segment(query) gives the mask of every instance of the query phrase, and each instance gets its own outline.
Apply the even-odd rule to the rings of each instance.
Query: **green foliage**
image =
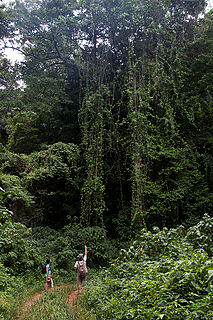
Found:
[[[212,260],[212,219],[207,215],[195,226],[186,231],[183,227],[166,229],[181,224],[190,225],[212,210],[213,187],[212,146],[212,12],[198,19],[205,7],[205,0],[162,0],[64,1],[37,1],[27,0],[17,2],[6,10],[0,10],[0,38],[9,37],[9,46],[14,46],[24,54],[26,60],[13,68],[1,55],[0,60],[0,111],[2,115],[0,122],[0,223],[0,272],[1,276],[0,287],[6,297],[12,297],[9,287],[18,282],[18,277],[33,269],[40,276],[40,265],[49,255],[53,260],[53,270],[56,276],[66,276],[75,274],[72,270],[76,255],[88,244],[88,266],[107,265],[111,257],[117,257],[117,241],[126,240],[132,234],[136,240],[111,265],[108,271],[104,269],[101,281],[96,278],[88,293],[88,306],[98,319],[212,319],[212,280],[210,275]],[[44,295],[44,304],[53,317],[70,317],[69,310],[60,304],[54,309]],[[11,210],[15,219],[31,226],[44,225],[31,231],[19,223],[11,223]],[[16,79],[23,79],[25,87],[21,90],[16,89]],[[67,225],[69,217],[81,222]],[[35,314],[39,318],[48,316],[44,309],[41,314]],[[7,307],[3,297],[2,308],[4,314]],[[150,230],[155,224],[163,229]],[[108,237],[109,233],[117,239],[112,241]],[[53,295],[52,300],[59,302],[57,298]]]
[[[14,100],[18,101],[17,100],[17,96],[20,91],[17,87],[17,68],[13,66],[11,66],[9,61],[0,53],[0,111],[1,115],[0,122],[0,143],[4,143],[4,145],[6,144],[7,140],[6,128],[5,128],[7,120],[7,114],[11,107],[14,106]],[[1,12],[0,14],[0,35],[1,33]],[[2,149],[3,145],[1,145],[0,149]]]
[[[5,190],[0,187],[0,218],[1,222],[6,220],[10,220],[13,214],[12,211],[9,210],[5,205],[5,198],[8,197],[6,198],[11,198],[11,194],[10,192],[6,192]]]
[[[23,225],[19,223],[12,223],[10,221],[0,225],[0,248],[1,256],[0,260],[2,264],[6,267],[9,273],[13,275],[22,275],[28,272],[32,269],[37,269],[40,263],[39,251],[36,250],[35,243],[32,242],[31,237],[31,230],[27,228]]]
[[[14,284],[16,280],[16,278],[10,274],[3,264],[1,262],[0,264],[0,276],[1,274],[0,283],[0,290],[1,292],[8,291],[12,292],[12,291],[14,288]]]
[[[46,150],[31,154],[24,173],[24,181],[27,187],[37,198],[37,205],[38,211],[42,210],[45,220],[51,224],[49,225],[54,225],[54,221],[57,221],[58,212],[60,212],[60,218],[58,220],[59,225],[63,222],[67,215],[75,215],[78,197],[78,172],[79,148],[75,145],[71,143],[65,144],[60,142],[51,146]],[[38,204],[42,202],[42,207]]]
[[[28,154],[34,151],[38,151],[44,146],[53,144],[59,141],[70,142],[70,141],[74,142],[78,141],[77,132],[78,123],[77,122],[76,112],[72,105],[69,95],[64,88],[64,82],[50,79],[47,86],[44,79],[44,83],[36,79],[32,79],[32,85],[26,88],[25,91],[21,92],[14,102],[15,106],[10,106],[10,108],[5,116],[4,126],[7,136],[7,147],[10,151],[18,153],[24,153]],[[57,87],[58,91],[55,92]]]
[[[4,88],[0,108],[4,115],[1,123],[2,143],[12,152],[29,154],[25,168],[17,175],[24,180],[20,189],[25,195],[25,204],[30,201],[26,197],[28,191],[35,204],[26,210],[31,222],[52,223],[59,226],[66,224],[66,214],[79,217],[84,226],[110,226],[113,221],[119,221],[119,212],[124,212],[127,206],[127,226],[131,225],[131,233],[145,226],[174,226],[193,216],[200,218],[204,213],[212,211],[212,149],[211,126],[212,86],[211,82],[212,44],[212,18],[210,12],[202,19],[197,19],[205,8],[205,0],[185,1],[162,0],[132,1],[127,0],[103,1],[55,1],[51,3],[42,0],[38,3],[29,0],[22,2],[18,1],[4,13],[9,14],[11,21],[10,44],[22,51],[26,59],[15,69],[27,86],[21,91]],[[72,188],[77,180],[68,178],[69,164],[66,160],[57,158],[55,152],[48,146],[56,145],[60,141],[70,146],[71,141],[80,147],[81,163],[76,163],[76,169],[80,167],[77,188]],[[7,62],[2,60],[2,66],[6,66],[6,73],[2,72],[3,80],[14,74]],[[59,222],[57,211],[62,207],[63,213]],[[54,161],[50,161],[47,152],[52,152]],[[13,168],[8,166],[7,174],[12,175]],[[47,164],[42,163],[41,157],[48,158]]]
[[[213,252],[213,245],[212,247],[213,239],[213,221],[211,217],[207,214],[203,215],[203,219],[199,221],[199,223],[194,226],[193,226],[188,230],[187,234],[187,238],[189,242],[193,243],[193,246],[197,249],[204,249],[212,258]]]
[[[33,223],[39,221],[44,217],[45,221],[54,224],[59,210],[61,219],[57,220],[60,225],[68,214],[75,216],[77,208],[79,180],[78,175],[79,147],[71,143],[66,144],[59,142],[39,152],[35,152],[27,156],[22,154],[21,155],[8,152],[2,153],[0,162],[1,166],[0,180],[3,187],[7,190],[11,190],[17,194],[10,202],[10,206],[12,206],[15,216],[23,222],[29,223],[29,219]]]
[[[70,307],[67,302],[68,295],[71,291],[75,289],[74,286],[72,287],[58,289],[54,291],[47,294],[43,294],[39,299],[39,300],[35,302],[30,310],[22,316],[23,320],[38,320],[42,319],[45,320],[53,319],[51,320],[61,319],[65,319],[69,320],[73,319],[77,319],[81,320],[89,318],[84,318],[84,315],[80,313],[81,314],[76,315],[75,316],[73,311]]]
[[[83,135],[82,138],[82,142],[84,150],[86,175],[85,181],[81,191],[81,203],[82,219],[86,225],[99,224],[99,225],[103,224],[103,215],[106,210],[105,195],[104,170],[104,159],[103,161],[104,151],[103,144],[104,140],[105,128],[104,121],[107,116],[107,105],[105,106],[106,101],[104,100],[108,98],[108,89],[103,84],[95,93],[86,95],[82,108],[80,111],[81,119],[81,127]],[[92,76],[95,77],[99,75],[95,74]]]
[[[36,246],[39,250],[41,255],[40,259],[44,261],[49,257],[52,259],[55,272],[59,275],[64,276],[69,274],[73,276],[74,272],[73,270],[77,255],[80,253],[84,253],[84,246],[87,245],[88,249],[88,259],[87,263],[89,268],[109,265],[110,259],[116,257],[118,252],[118,244],[114,241],[108,238],[106,234],[106,230],[104,228],[96,227],[84,227],[80,224],[72,223],[57,231],[47,227],[42,227],[34,228],[32,237],[35,242]]]
[[[64,229],[65,235],[69,241],[68,245],[73,248],[75,253],[75,257],[80,253],[84,251],[84,245],[86,244],[88,248],[88,265],[97,267],[109,264],[108,263],[111,258],[116,257],[118,250],[118,243],[107,237],[107,233],[105,228],[97,227],[99,226],[88,227],[84,227],[80,224],[69,224]]]
[[[1,151],[0,161],[1,167],[3,173],[12,175],[21,176],[22,171],[25,169],[28,157],[26,155],[22,154],[15,154],[10,152],[5,150]]]
[[[25,206],[28,207],[32,206],[34,203],[34,198],[22,184],[21,178],[15,175],[5,174],[1,174],[0,177],[1,182],[4,187],[6,187],[7,190],[12,190],[9,192],[13,193],[13,195],[12,200],[17,202],[19,201],[25,203]]]
[[[120,257],[112,263],[108,270],[103,270],[101,279],[95,278],[88,288],[84,302],[91,313],[95,314],[97,319],[112,319],[113,317],[117,319],[139,319],[143,318],[150,319],[207,319],[211,318],[213,314],[213,310],[211,302],[212,297],[211,280],[209,276],[209,271],[212,267],[212,261],[204,250],[200,249],[195,250],[192,244],[184,234],[184,230],[181,228],[169,230],[165,229],[161,231],[157,228],[151,232],[142,231],[141,236],[135,241],[131,245],[128,250],[121,250]]]
[[[57,319],[60,317],[68,319],[72,319],[71,315],[71,311],[70,307],[66,304],[67,292],[69,290],[70,292],[70,288],[67,290],[62,290],[64,291],[63,293],[61,289],[60,292],[51,292],[47,295],[45,295],[32,307],[31,312],[24,318],[27,319],[47,319],[51,317],[53,319]],[[44,306],[41,309],[40,306]]]
[[[213,30],[213,26],[212,11],[206,14],[204,19],[200,20],[195,33],[193,41],[190,42],[187,47],[187,57],[191,55],[190,62],[185,58],[185,64],[187,67],[185,76],[183,80],[183,84],[185,88],[184,92],[180,100],[180,110],[182,115],[183,108],[188,111],[184,116],[185,122],[184,120],[185,125],[182,125],[182,117],[180,123],[183,134],[196,151],[196,157],[202,172],[208,185],[209,191],[209,199],[211,204],[212,186],[212,116],[212,81],[210,80],[212,77],[212,61],[213,43],[212,38]],[[189,130],[191,134],[188,136]],[[210,212],[210,210],[206,210],[206,212]]]
[[[40,254],[39,250],[31,239],[31,230],[26,228],[25,226],[19,223],[13,223],[12,220],[1,219],[0,226],[0,291],[1,295],[0,304],[0,314],[3,319],[8,319],[9,313],[14,315],[13,308],[14,304],[16,304],[16,300],[20,296],[24,289],[36,279],[36,275],[35,270],[41,265]],[[30,276],[30,282],[27,284],[26,280],[28,276]]]
[[[5,5],[3,4],[1,4],[0,7],[0,39],[5,38],[3,37],[8,36],[9,26],[8,27],[9,23],[9,17],[5,9]]]
[[[54,230],[49,227],[38,227],[33,229],[33,233],[32,237],[36,244],[36,247],[39,248],[41,254],[40,258],[43,264],[45,263],[47,258],[51,258],[52,262],[52,267],[54,275],[59,275],[63,276],[68,275],[74,275],[73,268],[75,260],[75,253],[73,247],[68,245],[68,239],[62,232]]]
[[[29,287],[37,286],[38,281],[40,281],[40,287],[44,285],[44,280],[41,276],[41,267],[49,256],[52,261],[52,269],[55,285],[59,284],[64,281],[75,282],[75,277],[74,266],[77,254],[83,252],[85,243],[88,247],[88,261],[89,277],[92,277],[92,267],[98,268],[102,265],[108,265],[111,258],[117,257],[116,243],[107,238],[105,229],[98,227],[92,227],[84,228],[80,224],[73,223],[58,231],[52,229],[48,227],[29,229],[19,223],[5,222],[4,226],[0,225],[1,230],[0,239],[0,251],[1,255],[0,262],[0,291],[2,291],[2,298],[0,305],[4,314],[9,317],[11,314],[11,320],[17,312],[19,308],[15,308],[17,291],[19,294],[19,300],[23,299],[23,292]],[[71,311],[66,305],[65,300],[58,302],[59,293],[52,293],[52,300],[56,299],[55,305],[51,304],[51,312],[59,315]],[[38,305],[36,303],[32,310],[32,314],[39,317],[46,310],[37,310]],[[41,299],[47,299],[46,303],[49,305],[49,294]],[[66,296],[68,293],[68,289],[66,289]],[[7,304],[5,302],[9,299]],[[60,306],[57,306],[59,302]]]
[[[28,160],[27,166],[25,168],[25,178],[26,184],[32,188],[37,188],[33,185],[37,183],[41,188],[43,181],[49,184],[51,180],[58,181],[65,179],[74,185],[71,175],[76,173],[77,169],[77,163],[79,155],[79,151],[78,147],[71,143],[70,144],[66,144],[58,142],[58,143],[51,146],[45,150],[31,154]]]

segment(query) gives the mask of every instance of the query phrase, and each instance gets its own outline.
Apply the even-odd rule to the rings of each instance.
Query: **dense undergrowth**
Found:
[[[202,221],[195,226],[186,231],[181,227],[169,230],[165,228],[162,231],[155,227],[152,232],[143,230],[137,240],[136,239],[128,249],[122,249],[118,258],[112,262],[110,268],[104,269],[90,284],[86,294],[82,301],[87,309],[99,319],[176,319],[190,319],[208,320],[213,318],[213,303],[212,272],[213,266],[212,251],[213,219],[205,215]]]
[[[213,10],[205,14],[206,0],[117,0],[110,1],[71,0],[19,0],[8,6],[0,5],[0,291],[0,320],[15,320],[23,310],[24,301],[45,288],[41,268],[47,258],[51,258],[53,277],[56,286],[75,283],[74,263],[76,256],[87,244],[89,273],[87,289],[80,297],[76,309],[72,311],[66,304],[68,289],[51,292],[43,296],[27,315],[28,319],[158,319],[213,320],[212,290],[213,248],[212,239],[213,221],[207,214],[200,220],[205,212],[211,215],[213,200],[212,72],[213,68]],[[2,50],[6,45],[22,53],[23,60],[14,64],[6,59]]]
[[[203,220],[187,230],[182,225],[175,229],[163,229],[155,228],[151,231],[143,230],[138,235],[131,243],[120,244],[123,249],[117,250],[118,244],[108,239],[104,229],[97,227],[91,227],[82,229],[80,225],[73,223],[58,231],[47,228],[39,228],[32,230],[19,223],[15,223],[10,220],[2,220],[0,228],[1,234],[0,249],[1,253],[0,262],[0,319],[8,320],[15,319],[20,315],[25,301],[35,294],[43,290],[44,284],[44,278],[41,274],[41,266],[47,256],[51,256],[53,261],[52,268],[55,286],[75,283],[75,274],[73,270],[76,254],[81,251],[85,242],[88,247],[88,259],[89,275],[87,288],[81,296],[75,309],[71,310],[66,301],[70,288],[65,288],[43,295],[40,299],[25,316],[24,320],[39,319],[156,319],[191,319],[208,320],[213,317],[213,287],[212,283],[213,255],[213,219],[204,214]]]
[[[55,286],[59,286],[63,284],[70,284],[75,283],[75,273],[73,268],[77,254],[82,252],[85,243],[87,244],[89,257],[88,264],[91,276],[100,265],[107,265],[111,257],[115,256],[117,251],[116,244],[108,239],[104,228],[92,227],[84,228],[80,225],[75,223],[68,225],[61,230],[57,231],[46,227],[37,228],[32,230],[20,223],[15,223],[10,219],[1,219],[0,226],[0,319],[14,319],[20,311],[23,305],[23,301],[29,299],[31,296],[44,289],[44,277],[41,273],[41,267],[49,256],[52,261],[52,269]]]
[[[67,287],[48,292],[48,293],[43,294],[37,301],[32,304],[31,308],[21,316],[21,320],[41,320],[41,319],[45,320],[54,319],[52,320],[61,319],[68,319],[66,320],[74,319],[78,319],[80,320],[84,318],[80,318],[82,317],[76,318],[76,317],[71,308],[68,304],[67,301],[68,296],[71,290],[77,289],[73,287],[74,288]]]

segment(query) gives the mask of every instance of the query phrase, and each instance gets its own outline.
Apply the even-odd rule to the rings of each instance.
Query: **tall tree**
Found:
[[[203,126],[210,106],[211,95],[205,89],[206,76],[199,78],[198,65],[204,57],[194,55],[191,65],[191,54],[195,45],[189,46],[200,31],[196,28],[199,15],[205,8],[205,0],[141,0],[92,0],[70,1],[60,0],[35,2],[27,0],[17,1],[10,13],[13,18],[14,31],[20,35],[19,39],[13,35],[11,42],[18,41],[18,49],[24,53],[25,60],[20,67],[22,76],[27,86],[21,96],[20,110],[16,110],[8,116],[7,130],[9,137],[8,147],[17,152],[23,151],[27,153],[40,149],[59,140],[78,143],[81,147],[82,158],[81,217],[85,224],[98,224],[116,222],[117,226],[120,217],[134,229],[141,226],[164,225],[172,225],[193,214],[198,215],[210,209],[208,192],[211,185],[199,163],[198,131],[194,130],[195,122],[190,124],[190,115],[197,118],[198,127]],[[191,71],[193,80],[205,92],[205,102],[209,108],[196,109],[192,105],[197,98],[188,80]],[[204,50],[211,57],[211,52],[206,44]],[[207,30],[202,40],[208,44]],[[22,150],[22,139],[29,141]],[[189,99],[189,92],[193,94],[193,99]],[[197,97],[201,101],[201,91]],[[191,139],[192,132],[195,138]]]

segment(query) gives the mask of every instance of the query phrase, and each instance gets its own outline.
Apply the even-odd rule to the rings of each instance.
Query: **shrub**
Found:
[[[192,243],[195,248],[201,248],[205,250],[211,256],[213,256],[213,218],[212,218],[207,214],[205,214],[200,222],[194,226],[188,229],[187,236],[188,241]]]
[[[210,302],[213,296],[209,274],[213,262],[208,255],[203,249],[195,250],[192,245],[183,234],[183,230],[180,226],[179,228],[170,230],[164,229],[161,231],[156,228],[152,232],[143,230],[142,234],[132,244],[128,250],[121,250],[119,258],[112,263],[109,269],[103,270],[101,278],[96,278],[90,284],[84,302],[88,309],[99,319],[173,319],[210,319],[213,315],[213,308]]]
[[[106,229],[97,226],[89,227],[84,227],[80,224],[75,223],[67,225],[64,229],[64,235],[68,238],[68,244],[66,245],[72,247],[75,254],[75,259],[77,254],[82,253],[84,249],[84,245],[88,245],[88,261],[89,265],[95,267],[101,266],[108,264],[110,259],[117,256],[118,252],[118,247],[117,242],[113,240],[108,238],[107,237]]]
[[[35,244],[31,239],[31,229],[29,229],[20,223],[14,223],[10,221],[7,221],[2,224],[0,222],[0,259],[1,263],[5,266],[10,274],[15,275],[23,275],[30,270],[35,269],[39,266],[40,262],[40,256]]]
[[[85,228],[80,225],[82,224],[72,223],[57,231],[47,227],[38,227],[33,230],[33,240],[40,252],[42,261],[45,262],[48,257],[51,257],[53,264],[52,266],[55,271],[62,273],[66,272],[70,274],[73,270],[74,264],[76,260],[76,256],[80,253],[84,253],[84,245],[88,245],[88,267],[97,267],[109,264],[110,259],[116,256],[118,251],[116,248],[116,243],[108,239],[104,228],[96,227],[89,227]]]

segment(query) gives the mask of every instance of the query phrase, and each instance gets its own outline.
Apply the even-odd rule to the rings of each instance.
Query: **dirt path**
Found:
[[[74,300],[78,294],[78,290],[74,291],[73,291],[69,294],[67,302],[68,302],[68,305],[69,303],[72,308],[74,304]]]
[[[31,307],[33,303],[39,299],[45,292],[44,289],[43,291],[37,294],[32,297],[27,301],[25,303],[22,310],[21,315],[21,316],[17,318],[21,320],[26,311]],[[76,297],[78,293],[78,290],[71,292],[68,297],[67,302],[72,308],[74,305],[74,300]],[[61,289],[67,287],[71,287],[74,285],[62,285],[64,286],[59,286],[52,288],[49,289],[49,291],[57,289]]]

